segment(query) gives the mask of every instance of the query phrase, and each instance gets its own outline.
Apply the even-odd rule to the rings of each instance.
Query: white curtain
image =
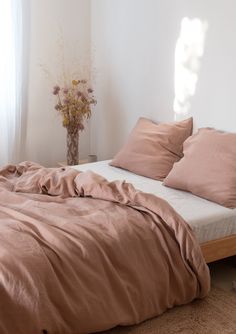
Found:
[[[24,87],[23,72],[23,5],[22,0],[0,0],[0,44],[1,48],[0,53],[0,165],[17,162],[21,159],[22,153],[22,149],[24,145],[24,130],[25,114],[23,106],[23,91]]]

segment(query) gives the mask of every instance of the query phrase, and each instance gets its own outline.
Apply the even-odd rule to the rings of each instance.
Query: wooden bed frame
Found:
[[[223,238],[219,239],[200,244],[203,254],[203,255],[207,263],[208,263],[228,257],[236,255],[236,234]]]

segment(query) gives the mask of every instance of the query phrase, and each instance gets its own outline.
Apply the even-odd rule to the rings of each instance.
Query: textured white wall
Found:
[[[81,68],[86,72],[90,66],[90,1],[86,0],[29,0],[30,10],[30,36],[29,75],[28,106],[28,117],[27,130],[26,151],[24,159],[35,161],[50,166],[56,166],[56,161],[65,161],[66,147],[66,132],[61,123],[61,119],[54,110],[55,100],[51,93],[53,84],[54,86],[58,76],[62,71],[62,54],[59,39],[62,32],[65,50],[65,63],[72,70],[76,70],[77,66]],[[90,144],[90,131],[88,125],[87,130],[81,134],[81,138],[80,147],[81,157],[85,157],[89,154]],[[52,78],[47,78],[39,66],[40,62],[50,71]],[[76,64],[72,63],[76,60]]]
[[[234,36],[236,28],[236,22],[235,18],[236,4],[235,0],[177,0],[91,0],[91,19],[92,56],[96,74],[96,91],[98,103],[92,122],[91,143],[93,153],[98,154],[99,159],[110,158],[123,144],[129,132],[139,116],[145,116],[158,121],[167,121],[174,120],[173,104],[174,96],[174,58],[176,42],[179,35],[181,22],[184,17],[197,18],[207,21],[209,25],[205,43],[205,52],[203,56],[195,95],[191,100],[190,114],[194,117],[197,126],[213,126],[227,130],[236,131],[236,102],[235,98],[236,80],[236,42]]]
[[[66,147],[65,142],[66,131],[61,125],[61,120],[54,109],[55,100],[51,94],[51,87],[56,79],[56,74],[61,72],[58,42],[60,29],[63,33],[66,49],[65,56],[67,64],[78,58],[82,66],[89,63],[90,49],[95,71],[95,92],[98,102],[93,114],[92,123],[82,135],[80,146],[81,158],[90,154],[98,154],[99,159],[109,158],[122,146],[138,117],[145,116],[158,121],[170,121],[174,119],[173,105],[174,95],[174,56],[176,43],[180,30],[180,24],[183,17],[196,18],[208,21],[209,26],[206,37],[205,49],[195,95],[191,100],[191,112],[198,126],[213,126],[228,130],[236,131],[236,103],[235,98],[236,76],[236,43],[234,37],[236,22],[234,16],[236,5],[235,0],[177,0],[36,0],[28,0],[30,7],[31,26],[30,33],[28,112],[26,151],[24,159],[33,160],[53,167],[57,161],[65,160]],[[45,64],[55,79],[48,79],[40,68],[39,63]]]

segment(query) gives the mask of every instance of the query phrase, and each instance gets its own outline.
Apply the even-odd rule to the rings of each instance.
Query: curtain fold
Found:
[[[0,43],[1,47],[0,58],[0,165],[17,162],[21,161],[24,145],[25,126],[26,116],[25,118],[26,109],[23,102],[24,94],[23,96],[24,82],[23,73],[24,69],[23,54],[23,0],[0,0]]]

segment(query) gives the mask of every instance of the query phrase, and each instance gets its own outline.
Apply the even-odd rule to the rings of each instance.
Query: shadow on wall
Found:
[[[108,106],[113,106],[112,110],[108,109],[109,108],[104,108],[103,113],[103,120],[104,118],[103,127],[103,131],[106,135],[106,138],[109,138],[109,140],[105,141],[105,146],[100,154],[100,155],[104,152],[111,152],[111,155],[115,154],[121,147],[117,144],[117,137],[119,143],[121,138],[118,138],[121,136],[126,123],[126,119],[125,114],[122,110],[123,110],[122,101],[117,90],[117,86],[114,90],[113,84],[114,85],[111,75],[107,79],[107,89],[104,95],[104,98]],[[103,159],[112,158],[112,156],[102,156]]]
[[[206,1],[182,0],[177,1],[167,0],[159,1],[153,0],[141,1],[133,0],[125,1],[105,0],[100,2],[92,1],[94,17],[92,29],[92,41],[96,47],[95,64],[100,71],[99,82],[96,89],[99,93],[98,100],[96,122],[92,132],[92,148],[94,153],[98,153],[99,158],[108,158],[120,148],[126,140],[138,117],[143,116],[159,122],[167,122],[193,115],[196,127],[212,126],[230,131],[235,131],[235,114],[236,102],[235,98],[236,76],[236,44],[234,40],[234,32],[236,28],[235,13],[236,3],[232,0],[225,2],[210,0]]]

